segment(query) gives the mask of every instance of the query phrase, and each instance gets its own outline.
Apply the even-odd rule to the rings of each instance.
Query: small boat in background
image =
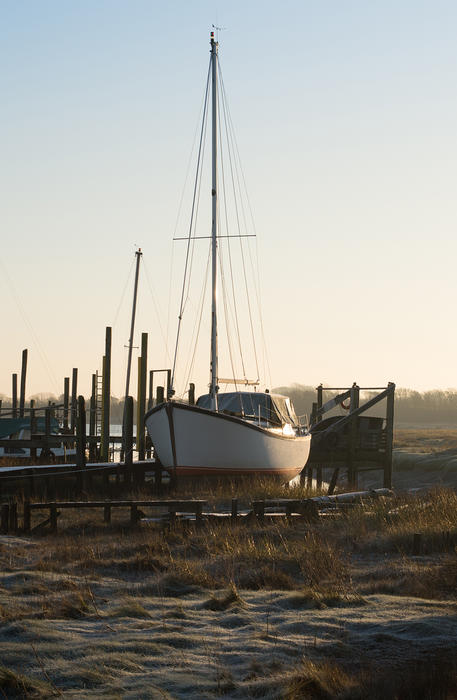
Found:
[[[31,440],[31,424],[30,417],[14,418],[0,418],[0,440],[24,440],[24,442]],[[29,447],[13,445],[13,446],[0,447],[0,457],[17,458],[27,458],[31,456]],[[50,456],[59,458],[77,454],[75,448],[68,449],[63,442],[57,446],[53,446],[50,450]],[[34,434],[39,435],[44,435],[46,431],[46,421],[45,417],[36,417],[34,420]],[[55,418],[51,418],[50,423],[51,435],[57,438],[60,433],[59,421]],[[42,454],[42,449],[38,447],[36,453],[39,458]]]

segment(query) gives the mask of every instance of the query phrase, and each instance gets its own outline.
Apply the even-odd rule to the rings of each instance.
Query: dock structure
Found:
[[[333,493],[342,470],[347,471],[347,486],[353,490],[358,488],[358,477],[361,472],[378,471],[382,474],[382,487],[392,488],[392,461],[395,383],[389,382],[386,387],[360,387],[355,383],[350,387],[327,388],[321,385],[317,386],[317,400],[313,405],[310,428],[312,435],[311,449],[309,459],[302,476],[311,485],[314,471],[318,487],[322,486],[324,469],[334,469],[330,482],[329,494]],[[383,400],[385,404],[385,414],[380,416],[366,413]],[[347,416],[325,416],[330,411],[338,406],[347,411]],[[324,392],[333,392],[332,396],[324,403]],[[366,398],[361,404],[361,392],[366,392]]]
[[[94,512],[101,515],[106,526],[113,524],[113,516],[116,511],[115,524],[124,523],[133,527],[143,524],[169,528],[184,524],[194,525],[198,529],[207,524],[211,526],[216,523],[227,526],[262,527],[280,519],[290,524],[313,523],[322,517],[337,517],[350,508],[361,507],[370,512],[374,501],[384,500],[388,508],[395,507],[395,495],[390,489],[377,489],[368,491],[345,493],[334,496],[317,496],[305,498],[267,498],[260,500],[247,500],[241,510],[238,506],[238,498],[233,499],[230,507],[223,503],[217,509],[204,510],[207,500],[188,498],[156,499],[51,500],[37,501],[26,499],[21,503],[0,501],[0,534],[31,534],[47,532],[57,533],[59,520],[65,511]],[[68,523],[68,518],[61,518],[62,530]]]

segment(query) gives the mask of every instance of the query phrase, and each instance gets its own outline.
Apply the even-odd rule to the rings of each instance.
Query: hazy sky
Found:
[[[91,373],[101,368],[106,324],[113,326],[113,394],[123,394],[133,277],[131,273],[136,245],[143,248],[146,275],[141,279],[136,344],[142,331],[149,331],[149,368],[169,366],[163,334],[175,332],[181,244],[171,243],[200,111],[209,57],[209,33],[212,22],[225,28],[219,35],[221,63],[258,234],[264,323],[273,385],[294,383],[381,386],[390,381],[417,389],[457,387],[457,325],[453,319],[456,299],[457,159],[457,4],[451,0],[315,1],[156,2],[152,0],[2,0],[0,7],[1,116],[0,215],[1,226],[0,289],[2,308],[0,393],[11,394],[11,372],[20,371],[21,349],[29,348],[28,394],[60,391],[73,366],[80,369],[80,390],[89,393]],[[209,350],[205,340],[193,377],[201,391],[205,388]],[[170,298],[170,271],[173,259],[173,284]]]

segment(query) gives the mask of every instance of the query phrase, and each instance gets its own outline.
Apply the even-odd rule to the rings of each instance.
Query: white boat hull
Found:
[[[309,454],[311,437],[307,435],[299,436],[287,436],[256,425],[245,420],[195,406],[170,402],[166,402],[146,413],[145,422],[155,450],[163,466],[174,472],[176,476],[217,476],[266,475],[280,477],[287,481],[298,475],[306,464]]]

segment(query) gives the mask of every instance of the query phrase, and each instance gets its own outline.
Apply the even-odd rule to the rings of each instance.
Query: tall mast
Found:
[[[212,80],[212,193],[212,230],[211,234],[212,242],[212,300],[211,323],[211,358],[210,381],[210,390],[211,408],[216,411],[218,407],[217,395],[218,389],[217,383],[218,379],[217,332],[217,69],[218,43],[214,38],[214,32],[211,32],[211,58]]]
[[[139,267],[142,254],[141,247],[136,252],[136,265],[134,287],[131,321],[131,327],[128,348],[128,357],[126,383],[125,397],[129,396],[129,391],[131,367],[132,354],[135,322],[137,298],[138,283],[139,275]]]

